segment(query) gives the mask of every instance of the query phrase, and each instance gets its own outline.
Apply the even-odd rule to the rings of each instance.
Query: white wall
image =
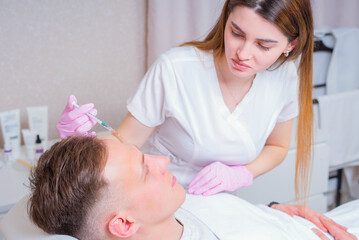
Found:
[[[202,40],[210,31],[215,24],[222,10],[225,0],[148,0],[148,19],[147,23],[148,33],[148,37],[147,41],[148,47],[148,66],[150,66],[160,54],[164,52],[170,48],[175,47],[185,42],[196,40]]]
[[[0,0],[0,112],[17,108],[21,108],[21,128],[28,128],[26,106],[49,105],[49,139],[58,138],[55,126],[66,103],[68,97],[72,92],[76,95],[80,104],[91,102],[95,103],[99,111],[98,116],[113,127],[117,127],[126,112],[125,103],[130,94],[134,90],[145,71],[145,19],[146,5],[145,0],[59,0],[55,1],[47,0],[32,1],[28,0]],[[0,148],[4,141],[0,135]]]
[[[149,65],[162,52],[185,41],[203,38],[215,21],[221,10],[224,0],[151,0],[20,0],[0,0],[0,112],[16,108],[21,108],[21,128],[28,128],[26,106],[49,105],[49,139],[58,137],[55,127],[69,94],[74,93],[78,98],[80,104],[94,101],[99,111],[99,116],[113,127],[117,127],[126,112],[125,105],[126,100],[134,90],[146,71],[146,61]],[[327,25],[334,27],[351,26],[359,26],[359,0],[312,0],[314,17],[316,26]],[[0,148],[4,145],[0,135]]]
[[[359,28],[359,0],[311,0],[313,12],[314,24],[316,28],[323,26],[328,26],[333,28],[344,27],[354,27]]]

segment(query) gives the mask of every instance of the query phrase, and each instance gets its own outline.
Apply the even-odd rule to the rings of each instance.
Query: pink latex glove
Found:
[[[61,116],[59,121],[56,125],[56,128],[61,138],[63,139],[76,133],[87,135],[89,130],[96,124],[96,121],[86,115],[86,113],[90,113],[96,115],[98,111],[94,108],[94,104],[91,103],[83,105],[77,108],[72,104],[73,102],[77,103],[77,99],[74,95],[70,95],[66,106]],[[96,136],[95,131],[88,134],[94,136]]]
[[[215,194],[219,192],[226,191],[233,191],[240,188],[250,186],[253,182],[253,175],[245,166],[241,165],[228,166],[220,162],[214,162],[201,170],[194,178],[189,185],[189,193],[196,195],[202,195],[206,196]]]

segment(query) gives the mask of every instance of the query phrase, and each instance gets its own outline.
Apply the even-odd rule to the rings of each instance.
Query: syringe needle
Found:
[[[86,113],[86,115],[93,119],[98,123],[103,126],[103,127],[111,132],[113,136],[117,139],[122,143],[124,143],[123,139],[120,137],[116,130],[115,130],[111,127],[98,118],[92,114],[90,113]],[[71,104],[77,108],[80,106],[75,102],[71,102],[73,103]]]

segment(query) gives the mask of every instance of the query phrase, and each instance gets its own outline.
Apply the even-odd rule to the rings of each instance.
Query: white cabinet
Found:
[[[258,203],[267,204],[273,201],[284,203],[292,203],[295,198],[295,188],[294,184],[295,176],[295,171],[296,151],[294,138],[295,134],[292,134],[293,136],[291,147],[284,161],[277,167],[265,174],[255,179],[252,186],[242,189],[237,190],[234,194],[253,203]],[[318,211],[323,212],[327,210],[326,198],[324,195],[328,188],[329,163],[328,158],[328,146],[325,141],[327,135],[318,128],[315,120],[314,127],[315,127],[314,136],[313,159],[312,180],[311,178],[310,192],[307,199],[307,205]],[[293,133],[296,128],[296,122],[293,125]],[[315,113],[315,118],[316,120],[316,111]],[[304,202],[297,202],[300,204]]]
[[[254,180],[254,184],[247,188],[241,189],[235,192],[236,195],[253,203],[260,203],[267,204],[272,201],[276,201],[282,203],[287,203],[292,202],[295,198],[295,190],[294,186],[296,150],[292,149],[288,153],[287,157],[285,159],[278,167]],[[327,190],[328,186],[328,165],[327,156],[328,152],[326,144],[317,144],[315,148],[314,154],[313,171],[310,192],[309,196],[311,197],[323,195]],[[308,197],[307,204],[315,208],[315,210],[321,211],[326,210],[326,201],[324,206],[317,206],[317,204],[311,204],[311,198]]]

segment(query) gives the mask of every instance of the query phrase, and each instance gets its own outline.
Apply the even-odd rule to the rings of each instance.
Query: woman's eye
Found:
[[[233,31],[232,30],[232,34],[237,37],[244,37],[242,35]]]
[[[267,51],[271,50],[270,49],[269,47],[266,47],[262,45],[259,43],[258,42],[258,46],[264,50]]]

